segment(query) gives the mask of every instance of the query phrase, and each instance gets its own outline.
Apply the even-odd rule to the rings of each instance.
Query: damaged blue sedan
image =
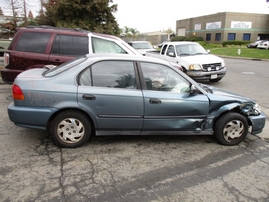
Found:
[[[51,134],[56,145],[71,148],[81,146],[87,142],[92,135],[100,136],[109,135],[214,135],[220,144],[227,145],[236,145],[243,141],[248,133],[253,134],[261,133],[265,125],[266,117],[256,102],[248,98],[207,85],[199,84],[191,79],[178,69],[165,61],[153,58],[125,55],[103,54],[95,54],[81,57],[53,68],[46,66],[42,69],[33,69],[25,71],[17,76],[13,84],[12,90],[14,99],[8,107],[8,114],[11,121],[18,126],[46,130]]]

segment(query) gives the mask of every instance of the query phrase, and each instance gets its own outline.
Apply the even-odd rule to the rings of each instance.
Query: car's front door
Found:
[[[190,94],[190,83],[176,71],[167,66],[150,63],[141,63],[141,67],[145,81],[146,90],[143,90],[144,102],[145,107],[143,131],[200,131],[204,122],[204,120],[208,114],[209,108],[209,102],[207,96],[203,94]]]
[[[92,114],[94,120],[96,121],[97,131],[108,131],[108,134],[113,131],[123,131],[130,130],[130,134],[139,134],[142,128],[143,122],[143,115],[144,111],[142,91],[138,88],[139,82],[137,81],[135,64],[131,61],[103,61],[94,64],[86,69],[79,77],[78,98],[78,103],[90,113]]]

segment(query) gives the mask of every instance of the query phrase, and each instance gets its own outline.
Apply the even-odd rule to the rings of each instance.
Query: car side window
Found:
[[[190,85],[188,81],[175,71],[167,66],[158,64],[141,62],[141,65],[142,71],[144,78],[146,89],[146,90],[161,91],[172,92],[189,93],[190,91]]]
[[[84,55],[89,53],[88,46],[88,37],[86,36],[80,36],[66,35],[62,35],[58,34],[55,38],[52,49],[52,54],[67,55],[71,55],[75,56]]]
[[[46,48],[51,35],[50,33],[34,32],[24,32],[20,37],[20,38],[15,48],[16,51],[26,52],[39,53],[45,53]]]
[[[167,47],[167,44],[166,44],[162,47],[161,54],[164,55]]]
[[[175,57],[175,50],[173,45],[170,45],[167,50],[166,56],[167,55],[171,54],[172,53]]]
[[[103,61],[94,64],[83,72],[80,77],[80,84],[86,86],[90,86],[90,85],[98,87],[119,88],[137,89],[136,88],[136,80],[135,76],[134,63],[129,61]]]
[[[127,52],[116,43],[112,41],[102,39],[94,37],[92,37],[93,53],[114,53],[127,54]]]

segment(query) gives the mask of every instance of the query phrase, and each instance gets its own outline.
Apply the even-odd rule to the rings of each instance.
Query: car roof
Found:
[[[59,33],[85,33],[85,35],[92,32],[78,28],[62,28],[58,27],[48,26],[40,25],[42,26],[29,26],[18,28],[18,31],[28,31],[30,30],[32,32],[38,32],[42,31],[42,32]]]
[[[149,41],[130,41],[127,43],[149,43]]]
[[[105,38],[108,38],[116,40],[121,40],[121,39],[115,36],[106,34],[91,32],[87,30],[84,30],[80,28],[67,28],[57,27],[42,25],[40,26],[30,26],[22,27],[17,30],[25,32],[29,31],[34,32],[43,32],[52,33],[69,34],[80,35],[84,35],[86,36],[90,34],[93,36],[97,36]]]
[[[170,44],[176,45],[189,44],[199,44],[197,42],[185,41],[175,41],[171,42],[167,42]]]
[[[124,54],[108,53],[94,53],[92,54],[88,54],[85,56],[91,60],[97,60],[95,61],[104,60],[127,60],[125,61],[131,60],[145,62],[153,62],[171,66],[167,61],[160,59],[152,57],[135,55]]]

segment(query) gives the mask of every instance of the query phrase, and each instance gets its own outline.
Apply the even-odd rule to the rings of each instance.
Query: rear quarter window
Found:
[[[95,53],[112,53],[127,54],[127,52],[121,47],[116,43],[112,41],[106,40],[100,38],[92,37],[93,51]]]
[[[20,38],[15,48],[16,51],[24,52],[41,53],[45,53],[46,48],[50,37],[51,35],[50,33],[34,32],[24,32],[20,37]]]

